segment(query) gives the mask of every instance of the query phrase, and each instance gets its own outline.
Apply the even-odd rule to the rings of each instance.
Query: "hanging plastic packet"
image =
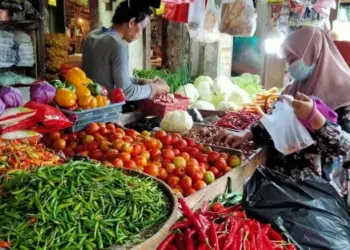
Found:
[[[195,31],[202,28],[205,16],[206,11],[205,0],[198,0],[193,3],[191,3],[189,7],[188,18],[188,28],[190,32],[193,31]]]
[[[218,32],[218,26],[220,14],[220,6],[215,3],[215,0],[208,0],[205,13],[203,28],[208,32]]]
[[[255,32],[256,28],[256,24],[257,14],[254,7],[252,0],[223,0],[221,7],[221,16],[220,25],[219,29],[221,33],[223,33],[234,36],[253,36]]]
[[[293,97],[290,96],[288,102],[285,98],[282,103],[280,100],[276,103],[275,107],[270,115],[264,115],[260,120],[263,125],[270,135],[274,143],[275,148],[284,155],[288,155],[297,152],[314,144],[314,141],[311,136],[307,129],[303,126],[296,116],[293,109],[292,104]]]

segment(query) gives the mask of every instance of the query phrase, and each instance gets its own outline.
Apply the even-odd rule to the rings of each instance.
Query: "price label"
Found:
[[[57,4],[56,0],[48,0],[48,4],[51,6],[57,6]]]

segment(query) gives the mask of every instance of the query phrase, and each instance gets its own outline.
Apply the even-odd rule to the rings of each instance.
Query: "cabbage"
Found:
[[[193,122],[192,118],[188,113],[187,111],[171,111],[167,113],[166,114],[162,121],[160,125],[162,130],[169,132],[173,132],[182,133],[189,131],[192,127],[193,126]]]
[[[212,103],[201,100],[199,100],[191,107],[194,108],[201,110],[215,110],[215,106]]]
[[[242,89],[246,91],[250,96],[252,98],[257,94],[263,91],[263,89],[260,83],[260,76],[258,75],[253,75],[249,73],[245,73],[240,76],[232,78],[232,81],[236,84]]]
[[[213,86],[214,91],[216,95],[228,97],[231,93],[233,90],[233,86],[234,86],[232,82],[228,77],[222,76],[218,76],[215,80]]]
[[[213,98],[211,102],[216,108],[218,107],[220,103],[228,100],[228,96],[222,95],[221,96],[217,95],[213,95]]]
[[[233,90],[230,95],[228,99],[228,101],[232,102],[238,106],[241,109],[244,104],[248,104],[251,103],[251,99],[248,94],[247,92],[246,92],[236,85],[233,85]]]
[[[23,94],[22,94],[20,90],[13,87],[2,87],[0,90],[0,98],[3,102],[5,104],[6,108],[16,107],[23,106],[24,102]]]
[[[44,104],[48,104],[52,102],[55,96],[56,92],[56,88],[47,82],[45,81],[41,82],[39,82],[31,85],[30,90],[30,100],[33,101]]]
[[[199,97],[200,99],[205,101],[210,102],[213,100],[213,91],[212,84],[206,81],[203,81],[198,84],[197,89],[199,93]]]
[[[227,101],[223,101],[218,104],[217,110],[222,111],[238,111],[240,109],[239,106],[232,102]]]
[[[190,103],[194,103],[199,97],[199,95],[198,91],[194,86],[193,84],[187,84],[185,85],[180,87],[176,92],[178,94],[182,94],[180,95],[185,96],[189,98],[190,99]]]
[[[194,84],[194,85],[198,90],[198,87],[200,83],[205,82],[211,85],[212,87],[213,83],[213,79],[212,81],[211,77],[207,76],[200,76],[196,78],[193,84]]]

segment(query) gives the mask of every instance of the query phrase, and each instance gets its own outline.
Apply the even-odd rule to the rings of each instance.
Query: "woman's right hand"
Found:
[[[250,130],[246,129],[246,130],[238,132],[226,130],[221,130],[221,131],[217,137],[216,140],[222,145],[228,146],[234,148],[235,148],[240,145],[244,142],[248,140],[252,140],[253,138],[253,134]]]
[[[151,85],[154,91],[154,95],[155,97],[161,95],[167,94],[168,93],[170,88],[169,87],[166,83],[162,82],[154,82],[156,83],[152,83]]]

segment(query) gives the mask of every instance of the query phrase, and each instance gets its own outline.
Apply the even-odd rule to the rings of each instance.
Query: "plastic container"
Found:
[[[189,106],[190,101],[189,98],[179,95],[175,94],[175,102],[166,104],[156,103],[151,99],[147,99],[140,102],[139,107],[142,112],[147,115],[152,115],[162,117],[164,117],[166,113],[170,111],[174,111],[178,110],[187,111]]]
[[[121,103],[113,104],[103,107],[92,109],[80,111],[68,111],[63,109],[59,109],[64,113],[65,113],[69,120],[73,121],[74,123],[73,127],[71,129],[72,132],[74,132],[82,130],[86,128],[90,123],[97,122],[104,122],[104,123],[118,120],[119,117],[122,111],[122,107],[125,103],[123,102]]]

